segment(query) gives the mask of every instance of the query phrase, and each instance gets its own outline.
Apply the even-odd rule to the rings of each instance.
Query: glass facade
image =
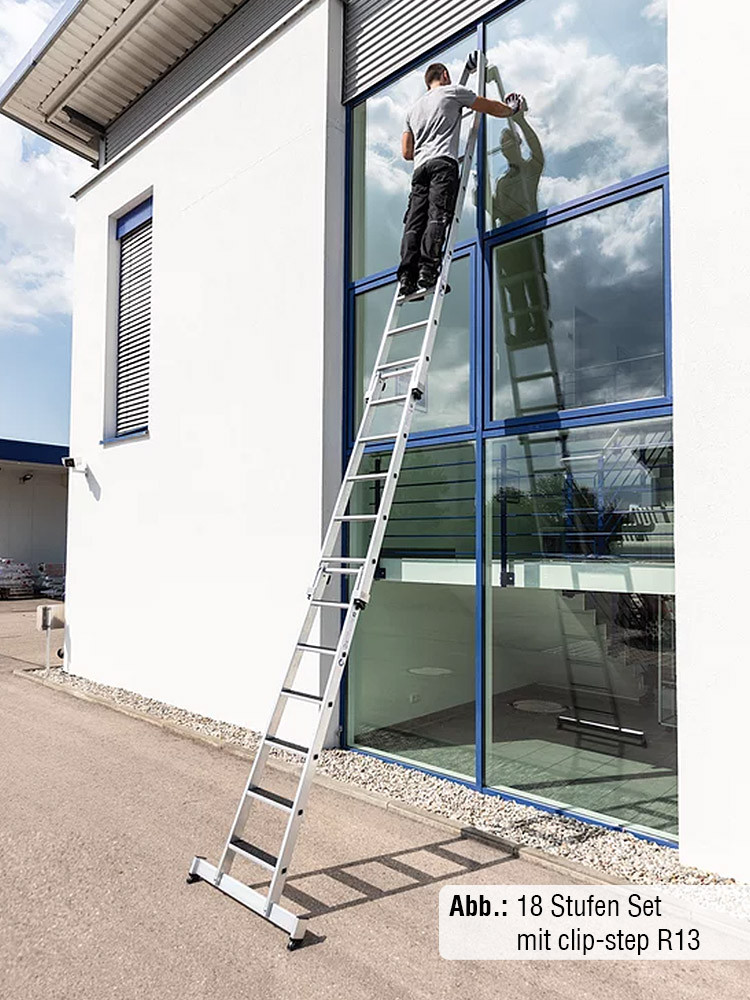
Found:
[[[475,503],[476,464],[473,442],[440,448],[410,448],[403,463],[381,555],[378,576],[367,611],[361,616],[351,656],[348,697],[348,732],[351,743],[463,777],[475,777],[475,596],[476,592]],[[373,513],[379,505],[379,486],[357,484],[361,491],[350,508],[357,513]],[[349,554],[365,555],[370,529],[355,524]],[[371,456],[364,472],[386,471],[390,460],[387,454]]]
[[[504,791],[631,827],[670,834],[677,832],[675,614],[667,241],[666,28],[662,6],[627,0],[570,4],[526,0],[476,26],[464,39],[428,59],[445,61],[456,79],[467,53],[483,45],[489,59],[488,97],[521,90],[529,108],[512,120],[484,119],[471,191],[465,203],[454,264],[425,394],[415,418],[371,601],[360,622],[348,669],[345,738],[348,744],[462,778],[476,787]],[[399,157],[404,115],[424,87],[421,64],[349,109],[349,439],[353,441],[366,385],[391,300],[411,167]],[[375,485],[362,483],[353,510],[371,513],[378,499]],[[393,339],[389,361],[415,353],[409,333]],[[362,554],[368,537],[356,522],[349,536],[349,553]],[[421,320],[426,304],[410,304],[402,314],[403,325]],[[369,454],[372,472],[387,468],[388,452]]]
[[[485,467],[486,541],[486,784],[507,787],[666,832],[676,832],[676,732],[674,714],[674,575],[672,448],[669,418],[499,438],[487,442]]]

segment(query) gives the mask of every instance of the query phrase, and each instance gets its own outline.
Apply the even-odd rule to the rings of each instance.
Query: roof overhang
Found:
[[[61,465],[61,459],[70,453],[66,446],[0,438],[0,464],[17,463],[26,465],[57,466],[60,471],[64,471]]]
[[[114,120],[245,1],[241,0],[67,0],[41,37],[0,88],[0,112],[53,142],[97,163],[99,158],[99,139]]]

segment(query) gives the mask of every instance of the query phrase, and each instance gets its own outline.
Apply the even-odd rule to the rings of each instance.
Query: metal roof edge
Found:
[[[257,49],[261,48],[276,34],[295,21],[300,14],[310,7],[315,6],[323,0],[301,0],[288,13],[247,46],[200,85],[191,93],[135,139],[132,143],[111,159],[100,165],[95,176],[87,181],[70,195],[73,199],[77,199],[118,166],[157,134],[174,119],[183,113],[202,97],[226,76],[232,73]]]
[[[60,465],[61,459],[69,453],[68,446],[0,438],[0,461],[9,461],[38,464]]]
[[[38,60],[56,39],[72,18],[88,0],[69,0],[59,9],[47,27],[6,80],[0,84],[0,113],[4,103],[22,81]]]

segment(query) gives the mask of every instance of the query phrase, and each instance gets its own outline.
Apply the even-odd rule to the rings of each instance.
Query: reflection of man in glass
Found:
[[[443,63],[433,63],[426,69],[425,80],[428,90],[408,112],[402,137],[402,156],[415,162],[401,248],[401,261],[398,271],[401,294],[407,296],[418,290],[426,291],[435,286],[440,269],[446,232],[455,207],[459,184],[458,152],[462,111],[466,108],[501,118],[509,117],[518,111],[523,99],[518,95],[508,95],[505,101],[490,100],[461,85],[452,84],[448,70]]]
[[[548,308],[549,298],[545,269],[543,236],[539,234],[507,245],[499,250],[497,256],[500,273],[501,303],[505,324],[507,342],[534,342],[547,337],[549,332]],[[527,158],[523,156],[520,136],[512,126],[501,133],[499,149],[507,162],[507,169],[497,180],[491,201],[493,228],[517,221],[538,212],[538,187],[544,164],[544,156],[539,138],[525,117],[526,105],[524,100],[521,109],[513,120],[526,141],[531,155]]]

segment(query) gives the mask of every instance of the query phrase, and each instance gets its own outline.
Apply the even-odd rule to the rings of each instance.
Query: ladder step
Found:
[[[349,602],[326,600],[311,600],[310,603],[313,606],[319,607],[340,608],[344,609],[350,606]]]
[[[298,643],[296,648],[304,652],[329,655],[334,656],[336,652],[336,648],[324,647],[316,645],[302,643]]]
[[[362,564],[366,562],[366,558],[361,557],[343,556],[326,556],[321,559],[321,564],[326,565],[329,563],[349,563]]]
[[[247,790],[246,794],[251,797],[267,802],[286,811],[291,811],[293,807],[293,800],[289,799],[270,791],[257,786],[250,786]]]
[[[403,402],[409,399],[409,394],[405,394],[401,395],[398,395],[370,402],[368,407],[374,407]]]
[[[348,476],[346,481],[361,481],[382,480],[388,477],[389,473],[387,472],[382,472],[363,474]]]
[[[322,697],[320,696],[294,690],[287,688],[281,688],[281,694],[287,697],[303,701],[319,703],[322,702]]]
[[[269,853],[239,838],[233,838],[230,842],[229,846],[232,851],[265,868],[272,871],[276,869],[278,859]]]
[[[327,574],[350,575],[355,575],[359,574],[361,567],[326,567],[325,572]]]
[[[378,374],[396,368],[407,367],[420,361],[420,356],[412,357],[389,362],[382,363],[377,370]]]
[[[376,514],[369,514],[365,515],[341,515],[334,518],[337,521],[355,522],[360,521],[372,521],[377,519],[378,515]]]
[[[278,737],[274,737],[266,736],[264,741],[268,744],[303,755],[307,755],[309,748],[282,739]]]
[[[540,373],[518,376],[513,379],[516,382],[527,382],[542,379],[547,379],[555,377],[557,373],[553,371],[545,371]]]
[[[370,443],[374,442],[395,440],[398,436],[398,432],[380,433],[379,434],[360,436],[358,440],[359,443]]]
[[[389,337],[390,336],[396,335],[418,329],[428,325],[429,319],[424,320],[394,328],[386,332]]]
[[[394,369],[387,371],[379,372],[378,378],[382,382],[392,378],[399,378],[409,376],[414,372],[415,364],[410,364],[403,368]]]

